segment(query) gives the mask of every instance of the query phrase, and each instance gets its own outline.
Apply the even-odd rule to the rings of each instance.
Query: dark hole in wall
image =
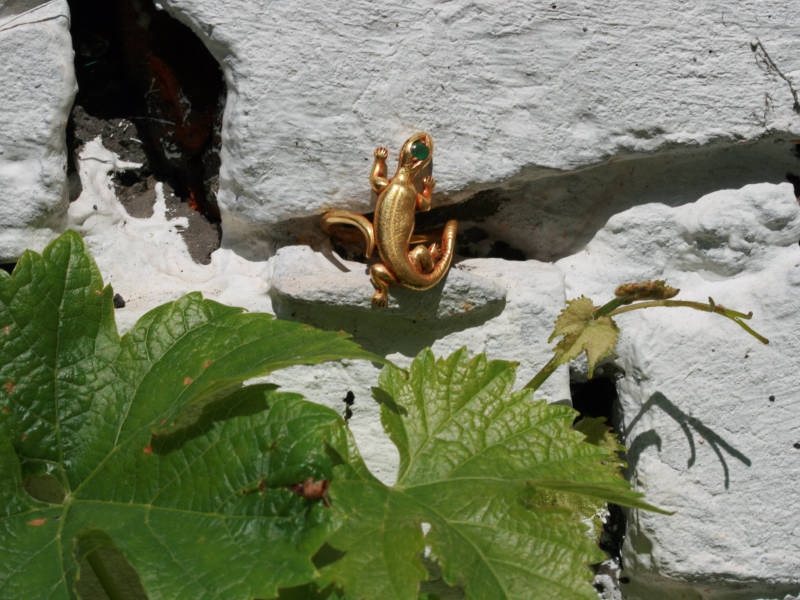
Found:
[[[154,197],[153,187],[156,180],[165,182],[183,203],[203,215],[205,224],[187,214],[195,211],[175,210],[190,217],[189,229],[201,229],[209,247],[192,254],[201,263],[219,244],[219,211],[216,201],[219,167],[220,128],[225,101],[225,84],[219,65],[197,36],[186,26],[155,6],[152,0],[70,0],[71,30],[75,55],[75,67],[79,88],[68,129],[74,198],[80,192],[74,171],[74,151],[97,135],[102,135],[104,145],[121,156],[123,160],[143,163],[142,168],[117,175],[118,195],[133,216],[143,216],[135,198]]]
[[[417,216],[417,227],[424,230],[430,223],[442,228],[447,219],[457,219],[461,223],[456,244],[456,254],[465,258],[501,258],[507,260],[523,261],[527,259],[525,252],[499,237],[490,235],[483,227],[473,224],[496,213],[505,200],[502,193],[491,189],[478,192],[466,201],[459,204],[438,207]]]
[[[791,172],[787,172],[786,177],[787,181],[792,184],[794,192],[796,198],[800,199],[800,176],[796,175],[797,174]]]
[[[614,415],[618,399],[614,375],[609,376],[605,374],[585,381],[571,381],[570,386],[573,408],[580,413],[580,417],[604,417],[609,425],[614,426]]]
[[[601,366],[595,377],[589,380],[573,377],[570,383],[573,408],[580,413],[576,420],[586,417],[603,417],[612,429],[616,431],[618,423],[618,398],[616,381],[621,374],[620,369],[611,364]],[[609,512],[599,542],[601,549],[607,553],[616,566],[614,571],[622,567],[621,552],[626,526],[626,516],[622,508],[615,504],[608,504]],[[593,566],[596,573],[606,573],[610,566],[603,563]],[[612,577],[616,577],[616,572],[609,572]]]

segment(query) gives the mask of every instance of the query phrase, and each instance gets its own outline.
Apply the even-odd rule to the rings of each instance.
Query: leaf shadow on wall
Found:
[[[626,428],[630,432],[646,412],[654,408],[659,408],[679,424],[689,444],[690,454],[687,460],[687,467],[691,468],[696,462],[696,445],[693,431],[706,441],[717,456],[722,466],[724,477],[724,486],[727,490],[730,484],[729,469],[723,451],[749,467],[752,463],[748,457],[735,448],[697,418],[687,414],[674,404],[662,392],[654,392],[642,406],[637,414]],[[661,438],[655,430],[651,429],[636,436],[629,445],[627,456],[629,473],[634,470],[641,454],[647,447],[656,446],[661,451]]]

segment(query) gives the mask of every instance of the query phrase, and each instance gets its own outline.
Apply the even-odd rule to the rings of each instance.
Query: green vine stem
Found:
[[[560,367],[559,355],[554,355],[542,369],[540,369],[532,379],[525,385],[523,389],[537,390],[552,374],[556,370],[559,365]]]
[[[758,340],[764,344],[768,344],[769,340],[744,323],[743,319],[749,320],[753,316],[752,312],[744,313],[723,307],[722,305],[716,304],[710,296],[707,303],[702,303],[694,301],[672,300],[654,300],[615,308],[608,312],[608,316],[613,316],[639,309],[661,306],[668,307],[687,307],[702,311],[719,314],[733,321]],[[601,316],[599,311],[605,307],[615,302],[613,300],[606,305],[598,310],[597,316]]]
[[[620,295],[595,310],[593,314],[594,319],[601,317],[611,317],[635,310],[656,307],[683,307],[718,314],[731,320],[763,344],[768,344],[769,340],[757,332],[743,321],[752,319],[752,312],[744,313],[727,308],[717,303],[709,296],[708,303],[693,301],[663,299],[640,301],[641,296],[629,295]],[[523,388],[536,390],[543,384],[562,363],[561,354],[556,353]],[[678,291],[673,289],[674,294]]]

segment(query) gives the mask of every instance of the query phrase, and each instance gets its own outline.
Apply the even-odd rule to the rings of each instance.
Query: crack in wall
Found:
[[[458,205],[439,207],[423,218],[432,223],[443,222],[445,218],[461,218],[461,231],[480,232],[481,242],[466,250],[469,256],[488,256],[484,249],[500,241],[525,258],[552,262],[582,250],[613,215],[638,205],[657,202],[673,207],[692,202],[713,191],[739,188],[752,183],[790,181],[798,191],[800,161],[797,152],[797,141],[789,132],[773,132],[754,140],[725,139],[698,146],[673,146],[648,154],[620,154],[600,163],[572,171],[559,171],[532,166],[505,183],[486,187]],[[465,255],[464,246],[460,245],[461,254]]]
[[[794,86],[792,81],[781,71],[768,53],[762,42],[757,38],[749,45],[756,58],[756,63],[763,68],[769,73],[774,73],[785,81],[793,98],[793,110],[800,115],[800,100],[798,100],[798,93]]]
[[[600,163],[569,171],[534,166],[524,169],[508,180],[434,198],[437,207],[426,213],[417,213],[417,231],[427,231],[442,227],[447,219],[459,219],[456,258],[481,258],[496,257],[512,260],[533,259],[546,262],[555,261],[581,251],[612,216],[638,205],[656,203],[674,207],[693,202],[714,191],[739,188],[754,183],[792,183],[796,196],[800,197],[800,140],[791,132],[775,131],[751,140],[732,138],[719,139],[702,145],[668,145],[653,153],[620,153]],[[284,245],[309,244],[318,248],[327,246],[319,226],[319,215],[280,222],[268,233],[273,250]],[[360,242],[350,247],[338,245],[346,259],[364,260]]]

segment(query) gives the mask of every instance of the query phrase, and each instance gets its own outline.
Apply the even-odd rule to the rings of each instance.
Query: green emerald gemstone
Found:
[[[429,149],[425,143],[417,141],[412,144],[411,148],[411,152],[412,156],[418,160],[423,161],[427,159],[430,153]]]

